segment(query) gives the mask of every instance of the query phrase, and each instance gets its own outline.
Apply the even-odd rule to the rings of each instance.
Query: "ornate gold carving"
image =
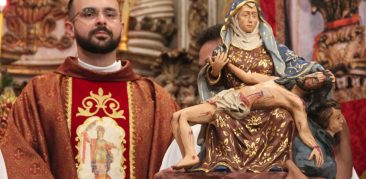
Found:
[[[325,23],[340,19],[348,18],[355,14],[358,14],[358,8],[360,4],[361,0],[350,0],[346,1],[342,0],[326,0],[328,1],[322,0],[310,0],[311,3],[312,13],[320,12],[320,13],[325,21]]]
[[[173,7],[169,5],[169,3],[165,0],[165,2],[161,2],[164,0],[159,0],[152,2],[146,2],[142,0],[137,0],[134,2],[134,7],[131,8],[129,27],[128,27],[130,31],[146,31],[151,32],[162,35],[163,37],[168,38],[172,36],[176,30],[176,26],[172,19],[173,19],[174,15],[168,13],[164,16],[157,10],[159,7],[164,9],[166,12],[173,11]],[[151,12],[148,11],[151,10]]]
[[[4,116],[6,117],[10,111],[14,102],[15,102],[16,98],[15,94],[13,89],[9,87],[5,87],[4,90],[3,94],[1,94],[0,99],[0,116]]]
[[[51,33],[56,29],[56,21],[62,19],[67,15],[66,5],[68,0],[37,0],[39,1],[31,0],[10,0],[10,6],[6,9],[4,13],[8,30],[3,37],[3,49],[9,52],[25,54],[32,54],[36,53],[39,47],[65,49],[70,47],[73,41],[71,37],[64,35],[60,38],[57,37]]]
[[[194,56],[198,56],[198,53],[199,49],[196,43],[198,35],[203,31],[201,30],[207,28],[208,16],[208,1],[206,0],[191,0],[191,4],[189,8],[188,27],[189,28],[190,42],[188,53]]]
[[[359,95],[356,95],[359,88],[366,83],[361,83],[366,77],[366,72],[365,68],[366,64],[365,51],[365,33],[364,35],[365,27],[360,22],[359,10],[360,0],[352,0],[348,1],[338,0],[321,1],[317,0],[310,0],[312,7],[312,12],[314,13],[319,12],[322,16],[325,23],[325,30],[317,36],[314,52],[314,59],[327,68],[333,71],[337,78],[335,95],[341,102],[363,98]],[[347,91],[354,91],[346,95],[340,94],[336,94],[351,88],[354,90],[349,90]]]
[[[4,90],[3,94],[1,94],[0,99],[0,146],[4,144],[6,141],[4,140],[6,133],[8,125],[8,116],[14,103],[16,99],[16,97],[13,89],[9,87],[5,87]]]
[[[317,42],[318,49],[315,50],[314,58],[328,68],[332,69],[337,68],[343,68],[344,72],[360,67],[360,68],[366,64],[366,60],[363,59],[365,51],[364,32],[364,27],[359,24],[358,8],[360,4],[360,0],[343,1],[341,0],[333,0],[325,2],[321,1],[311,0],[312,10],[313,13],[320,12],[325,22],[325,29],[317,38]]]
[[[21,75],[39,75],[47,73],[50,73],[56,70],[59,65],[59,64],[46,65],[42,65],[42,67],[40,64],[36,65],[15,64],[14,64],[9,64],[11,65],[3,65],[5,66],[8,73],[14,75],[12,74]],[[59,59],[55,59],[55,61],[57,60]],[[50,59],[52,59],[51,57]]]
[[[348,70],[354,69],[358,67],[363,67],[366,63],[364,60],[360,60],[364,57],[365,49],[365,44],[363,36],[364,36],[364,27],[359,25],[351,25],[353,26],[344,27],[338,30],[324,33],[319,36],[319,42],[318,40],[319,47],[315,58],[319,60],[323,64],[327,67],[332,69],[338,67],[344,66]]]
[[[128,50],[127,49],[128,35],[129,26],[129,22],[130,10],[131,6],[133,6],[134,2],[134,0],[121,0],[123,1],[119,3],[123,5],[119,6],[121,7],[121,12],[123,12],[122,14],[122,18],[125,24],[124,25],[124,32],[122,36],[121,41],[119,46],[119,50],[124,51]]]
[[[154,71],[159,71],[160,73],[153,79],[165,88],[175,98],[182,108],[188,107],[197,104],[196,91],[196,81],[198,70],[198,66],[189,55],[185,52],[177,50],[165,53],[161,56],[161,61],[158,65],[153,67]]]
[[[138,0],[130,1],[130,5],[126,1],[125,5],[129,5],[129,17],[124,17],[124,19],[128,19],[128,33],[125,33],[126,36],[122,37],[122,41],[120,50],[123,52],[131,53],[135,55],[141,55],[145,57],[152,57],[157,58],[161,53],[167,49],[167,46],[170,39],[175,32],[176,28],[174,21],[174,5],[173,0],[156,0],[152,1]],[[126,49],[123,43],[127,42],[127,51],[123,51]],[[147,63],[146,61],[143,63]]]
[[[127,118],[123,115],[124,111],[125,110],[118,110],[120,109],[120,105],[118,101],[113,98],[111,98],[112,94],[108,92],[108,95],[104,95],[104,92],[102,88],[98,88],[98,94],[95,94],[91,91],[89,96],[83,99],[82,104],[83,108],[78,107],[78,112],[75,116],[82,116],[89,117],[93,116],[98,113],[100,109],[102,109],[106,115],[110,117],[115,119],[118,118],[125,119]],[[109,112],[110,109],[113,112]]]

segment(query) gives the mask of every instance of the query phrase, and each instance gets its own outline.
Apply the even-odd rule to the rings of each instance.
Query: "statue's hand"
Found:
[[[327,72],[330,76],[330,80],[331,79],[333,83],[335,83],[335,79],[336,79],[334,75],[330,70],[326,70],[326,74]]]
[[[316,167],[320,167],[324,164],[324,160],[322,154],[322,152],[319,146],[315,146],[317,147],[314,147],[312,152],[311,153],[308,158],[308,160],[310,160],[314,159],[314,160]]]
[[[208,61],[210,65],[212,68],[211,75],[215,77],[219,76],[220,73],[223,67],[228,63],[229,59],[227,57],[227,53],[220,53],[215,57],[209,57]]]

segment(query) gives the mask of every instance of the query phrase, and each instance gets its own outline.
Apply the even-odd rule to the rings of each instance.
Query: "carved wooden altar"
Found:
[[[2,49],[6,56],[2,56],[0,63],[4,65],[2,69],[17,78],[19,76],[26,77],[23,79],[28,79],[32,76],[53,71],[58,65],[62,63],[65,55],[71,55],[75,54],[75,50],[73,48],[73,39],[65,35],[63,22],[67,14],[67,10],[66,8],[68,0],[35,0],[31,1],[27,0],[10,0],[4,12],[5,21],[3,25],[4,33],[2,37]]]
[[[207,13],[208,0],[201,0],[179,1],[167,0],[151,1],[136,0],[134,5],[131,9],[128,32],[127,51],[122,49],[119,54],[123,58],[129,59],[133,64],[137,72],[143,75],[149,76],[161,85],[174,96],[181,107],[187,107],[197,103],[196,86],[196,81],[198,70],[198,48],[195,43],[198,34],[207,27],[208,11]],[[178,8],[175,15],[173,7]]]
[[[312,10],[313,13],[320,12],[324,20],[325,27],[324,31],[317,36],[314,52],[314,59],[325,66],[326,68],[331,69],[337,78],[336,83],[336,88],[335,97],[340,101],[347,101],[365,98],[366,96],[366,80],[366,67],[365,44],[365,27],[361,23],[358,10],[360,5],[361,0],[348,0],[350,1],[337,0],[325,1],[311,0]]]

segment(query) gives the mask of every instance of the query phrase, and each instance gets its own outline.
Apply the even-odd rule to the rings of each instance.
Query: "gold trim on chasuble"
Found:
[[[72,77],[67,77],[67,82],[66,97],[67,101],[66,102],[66,114],[67,124],[70,136],[71,136],[71,114],[72,110],[71,112],[72,106]]]
[[[126,120],[126,118],[123,114],[125,110],[119,110],[120,106],[119,102],[112,97],[111,93],[105,94],[102,88],[99,88],[97,95],[91,90],[90,95],[82,100],[82,107],[78,107],[78,112],[75,116],[83,116],[87,118],[83,124],[77,127],[76,132],[77,136],[76,138],[78,154],[75,158],[78,163],[76,165],[78,176],[80,178],[93,178],[97,170],[101,171],[101,176],[111,167],[117,167],[120,168],[118,170],[109,171],[110,176],[117,175],[122,176],[122,178],[135,178],[135,165],[134,161],[135,157],[134,144],[134,121],[131,83],[127,81],[127,91],[129,108],[130,112],[129,116],[130,144],[129,156],[130,164],[130,177],[126,176],[125,169],[128,167],[124,164],[126,160],[123,156],[123,154],[126,150],[125,146],[126,142],[126,131],[121,127],[117,123],[114,119],[119,119]],[[69,133],[71,133],[72,115],[72,77],[68,77],[67,80],[66,99],[67,99],[66,105],[67,119]],[[101,109],[107,116],[102,117],[94,116]],[[116,164],[111,163],[118,157],[120,157],[120,165]],[[84,170],[89,170],[89,176],[84,175]],[[109,141],[119,141],[117,145]],[[109,140],[103,139],[104,135],[106,135]],[[90,176],[90,171],[95,171],[91,173],[94,175]],[[110,109],[110,113],[105,109]],[[105,104],[109,102],[108,106]],[[90,146],[89,148],[85,146]]]
[[[130,159],[130,177],[131,179],[135,179],[135,139],[135,128],[134,111],[135,107],[133,101],[132,83],[128,81],[127,84],[128,103],[129,105],[129,119],[130,137],[130,151],[129,155]]]

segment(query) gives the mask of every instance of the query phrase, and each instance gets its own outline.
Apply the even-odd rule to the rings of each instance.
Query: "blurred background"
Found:
[[[336,87],[334,93],[335,99],[341,102],[342,112],[347,120],[350,130],[354,166],[358,175],[366,178],[366,155],[363,151],[366,146],[366,92],[366,50],[365,46],[366,0],[260,0],[266,18],[272,27],[278,41],[286,45],[298,55],[310,61],[316,61],[332,71],[336,76]],[[182,108],[190,106],[198,103],[196,80],[199,69],[198,62],[198,54],[199,48],[196,43],[197,37],[204,29],[213,25],[224,22],[225,14],[233,0],[120,0],[120,6],[122,17],[126,25],[125,32],[120,43],[118,54],[118,59],[127,59],[132,62],[136,72],[142,75],[147,76],[159,83],[174,96]],[[74,40],[67,36],[64,29],[64,22],[67,17],[67,12],[66,8],[68,0],[0,0],[0,69],[1,113],[5,113],[29,79],[36,75],[51,72],[61,64],[66,56],[76,56],[76,46]]]

